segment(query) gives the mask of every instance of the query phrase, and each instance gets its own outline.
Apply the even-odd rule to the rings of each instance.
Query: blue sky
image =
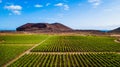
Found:
[[[74,29],[92,29],[107,30],[116,29],[114,28],[120,27],[120,0],[0,0],[0,29],[3,30],[3,29],[10,30],[15,30],[16,28],[17,27],[26,23],[33,23],[46,22],[50,23],[59,22],[68,26]]]

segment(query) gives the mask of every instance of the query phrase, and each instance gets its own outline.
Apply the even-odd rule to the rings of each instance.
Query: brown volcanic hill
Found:
[[[48,32],[55,32],[68,31],[72,31],[72,29],[62,24],[58,23],[49,24],[47,23],[28,23],[26,24],[25,24],[21,26],[16,29],[18,31],[35,31]]]
[[[117,28],[109,32],[117,33],[120,33],[120,27],[118,28]]]

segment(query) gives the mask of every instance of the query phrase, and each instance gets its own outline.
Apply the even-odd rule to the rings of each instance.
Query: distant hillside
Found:
[[[109,31],[115,33],[120,33],[120,27],[118,28],[117,28],[113,30]]]
[[[21,26],[16,29],[18,31],[34,31],[47,32],[55,32],[68,31],[72,31],[72,29],[60,23],[55,23],[51,24],[47,23],[28,23],[26,24],[25,24]]]

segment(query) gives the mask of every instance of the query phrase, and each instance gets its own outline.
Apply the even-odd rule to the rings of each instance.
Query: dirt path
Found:
[[[29,54],[31,50],[44,42],[49,38],[50,38],[50,36],[46,38],[46,39],[39,43],[35,45],[29,49],[18,56],[3,66],[4,67],[6,67],[17,60],[21,57],[26,54]]]
[[[28,54],[91,54],[89,53],[95,54],[108,53],[115,53],[120,54],[120,53],[114,52],[31,52]]]
[[[115,42],[120,43],[120,41],[116,40],[114,40]]]

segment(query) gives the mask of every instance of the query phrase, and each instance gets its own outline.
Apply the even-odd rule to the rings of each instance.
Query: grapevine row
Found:
[[[103,53],[95,54],[90,53],[86,54],[27,54],[22,57],[9,66],[7,67],[119,67],[120,65],[120,55],[119,55],[112,53]]]
[[[91,36],[54,36],[52,37],[42,44],[32,50],[32,52],[120,52],[120,43],[118,43],[114,42],[114,38],[108,37],[99,37],[95,36],[97,37]]]

